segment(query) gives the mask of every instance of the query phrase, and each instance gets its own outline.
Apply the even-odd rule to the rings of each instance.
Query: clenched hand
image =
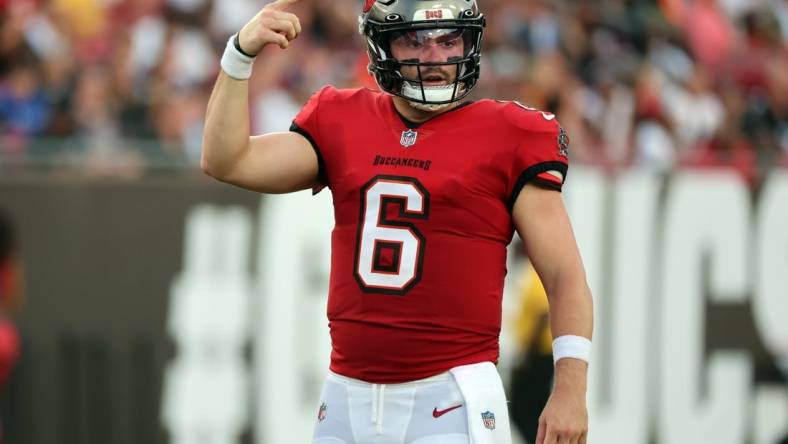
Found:
[[[242,50],[251,55],[256,55],[267,45],[271,43],[278,44],[283,50],[289,46],[289,42],[295,39],[301,32],[301,26],[298,18],[295,14],[285,11],[287,7],[298,2],[300,0],[277,0],[268,4],[249,21],[241,30],[239,34],[239,42]]]

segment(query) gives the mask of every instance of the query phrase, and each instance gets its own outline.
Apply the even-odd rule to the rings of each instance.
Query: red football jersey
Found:
[[[396,383],[429,377],[456,366],[484,361],[498,362],[503,283],[506,272],[506,248],[515,233],[510,209],[525,183],[534,181],[560,191],[567,168],[567,137],[553,115],[523,107],[515,102],[472,101],[420,124],[408,123],[396,110],[390,95],[366,89],[339,90],[328,86],[313,96],[295,119],[291,129],[309,138],[319,157],[321,181],[332,190],[335,217],[328,308],[328,317],[332,342],[331,371],[373,383]]]

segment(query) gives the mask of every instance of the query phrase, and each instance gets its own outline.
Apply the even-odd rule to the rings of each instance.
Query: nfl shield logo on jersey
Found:
[[[411,129],[402,132],[400,144],[404,147],[408,147],[412,146],[416,143],[417,137],[417,132]]]
[[[327,405],[324,403],[322,403],[319,409],[318,416],[318,422],[322,422],[326,418],[327,412]]]
[[[489,411],[485,412],[481,413],[481,417],[482,417],[485,428],[489,429],[490,430],[494,430],[495,428],[495,414]]]

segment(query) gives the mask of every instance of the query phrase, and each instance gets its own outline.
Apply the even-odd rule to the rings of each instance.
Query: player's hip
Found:
[[[432,443],[456,444],[509,443],[509,428],[505,397],[500,379],[492,364],[487,362],[460,367],[426,378],[397,384],[375,384],[333,373],[327,377],[320,400],[313,442],[321,444],[332,443],[407,443],[411,444]],[[474,440],[474,428],[485,431],[486,441]]]

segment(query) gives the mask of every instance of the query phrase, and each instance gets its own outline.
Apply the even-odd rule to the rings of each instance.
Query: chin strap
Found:
[[[458,85],[456,93],[454,91],[454,84],[443,86],[415,86],[409,82],[403,82],[401,91],[403,96],[409,99],[414,99],[408,102],[415,108],[423,110],[432,111],[440,110],[456,102],[456,98],[461,96],[465,91],[465,85]],[[425,100],[429,103],[418,102],[418,100]],[[433,103],[435,102],[449,102],[447,103]]]
[[[454,103],[436,104],[428,104],[412,101],[408,101],[409,105],[414,108],[423,111],[430,111],[428,112],[440,111],[449,107]]]
[[[408,98],[416,100],[423,100],[427,102],[445,102],[453,100],[454,90],[454,84],[443,86],[415,86],[408,82],[403,82],[402,89],[402,94]],[[461,93],[462,88],[458,87],[457,96]]]

